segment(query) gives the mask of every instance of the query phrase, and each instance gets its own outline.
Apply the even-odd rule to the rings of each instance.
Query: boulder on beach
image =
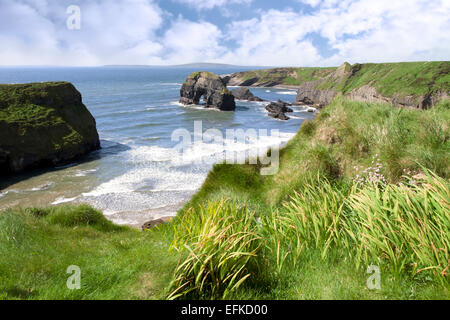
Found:
[[[163,217],[161,218],[149,221],[143,224],[141,228],[143,230],[141,231],[150,230],[160,225],[170,222],[173,218],[174,217]]]
[[[223,111],[234,111],[236,108],[235,99],[232,93],[228,90],[224,81],[218,76],[210,72],[195,72],[188,76],[180,91],[180,103],[184,104],[184,105],[199,104],[202,97],[204,98],[207,108],[216,108]]]
[[[28,169],[60,165],[70,162],[92,151],[101,148],[95,120],[83,103],[81,95],[71,83],[65,82],[48,82],[46,83],[37,83],[6,85],[0,85],[0,174],[8,174],[20,172]]]

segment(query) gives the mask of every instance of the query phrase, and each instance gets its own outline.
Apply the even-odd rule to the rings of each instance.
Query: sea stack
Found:
[[[201,97],[204,97],[206,108],[216,108],[223,111],[234,111],[236,108],[235,99],[232,93],[228,89],[223,79],[213,73],[204,71],[205,72],[194,72],[187,78],[180,91],[180,103],[186,105],[195,104],[199,104]]]
[[[6,174],[17,173],[29,169],[59,165],[70,162],[92,151],[101,148],[95,120],[83,103],[81,95],[71,83],[65,82],[49,82],[47,83],[37,83],[10,85],[0,85],[0,174]]]

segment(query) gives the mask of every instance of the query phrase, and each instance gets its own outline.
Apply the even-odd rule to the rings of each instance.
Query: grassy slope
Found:
[[[168,246],[164,233],[143,233],[123,227],[118,227],[107,221],[101,213],[86,206],[73,207],[64,206],[41,210],[23,210],[17,209],[4,211],[0,215],[0,299],[153,299],[164,298],[164,287],[178,258],[168,253]],[[82,290],[69,290],[66,286],[66,281],[70,275],[65,272],[70,265],[78,265],[81,269]]]
[[[444,61],[442,62],[406,62],[408,63],[356,64],[350,67],[354,73],[352,77],[337,81],[333,78],[329,79],[319,87],[323,89],[333,88],[338,91],[346,94],[365,85],[371,85],[375,87],[381,95],[392,97],[396,94],[403,95],[423,95],[437,91],[450,92],[450,61]],[[241,75],[243,81],[258,77],[259,79],[258,83],[266,83],[275,82],[286,85],[300,85],[303,83],[322,79],[334,72],[337,68],[283,68],[279,69],[273,69],[244,72]]]
[[[245,81],[256,77],[259,78],[259,83],[263,83],[278,82],[282,85],[299,85],[303,83],[320,79],[333,72],[337,68],[316,68],[312,67],[310,68],[285,68],[271,69],[251,71],[242,73],[242,80]]]
[[[372,104],[350,101],[338,98],[320,113],[316,120],[305,123],[298,134],[281,152],[280,171],[276,176],[263,177],[259,173],[259,167],[250,165],[216,165],[200,191],[186,206],[185,210],[225,198],[235,199],[238,204],[246,206],[263,220],[264,229],[269,231],[272,224],[279,226],[279,233],[274,230],[260,236],[270,243],[257,255],[269,260],[269,264],[262,268],[246,267],[254,276],[250,282],[230,297],[241,298],[322,299],[420,299],[449,298],[449,283],[432,273],[407,271],[411,263],[418,263],[419,256],[408,260],[417,249],[402,248],[402,244],[420,241],[407,231],[418,226],[416,220],[412,220],[409,229],[402,225],[375,225],[368,230],[360,230],[358,226],[371,221],[370,217],[360,222],[356,219],[342,220],[343,227],[336,239],[330,237],[336,244],[326,247],[320,238],[329,231],[327,225],[334,217],[341,204],[359,196],[362,200],[345,209],[348,215],[357,214],[362,220],[367,208],[373,205],[375,211],[383,221],[389,221],[387,209],[395,212],[395,203],[406,201],[404,212],[419,216],[429,209],[430,218],[440,215],[444,220],[428,223],[439,226],[441,236],[431,241],[444,241],[448,250],[449,221],[448,190],[450,143],[449,139],[450,103],[447,99],[432,110],[421,112],[394,108],[387,104]],[[388,245],[399,250],[397,255],[385,257],[377,263],[382,265],[383,278],[382,291],[370,291],[364,286],[368,276],[363,268],[355,269],[357,252],[352,249],[359,247],[359,242],[354,243],[346,234],[356,232],[363,234],[381,228],[396,230],[386,239],[396,239],[400,233],[405,239]],[[416,174],[423,172],[423,168],[432,169],[448,183],[440,195],[447,199],[436,208],[428,207],[427,189],[414,191],[414,186],[396,190],[395,184],[406,180],[405,175],[414,182]],[[375,195],[379,192],[368,184],[367,189],[352,191],[361,179],[367,179],[376,171],[394,188],[381,197],[390,201],[383,207],[378,207]],[[194,219],[198,211],[190,211],[180,214],[175,226],[176,234],[186,234],[183,226],[190,226],[187,234],[202,235],[202,222]],[[384,232],[378,234],[379,242],[369,242],[366,263],[384,255],[382,247]],[[223,244],[206,239],[203,245],[193,249],[196,255],[208,257]],[[289,205],[295,190],[301,195],[307,194],[304,207],[292,210],[293,216],[287,216],[285,205]],[[296,263],[278,268],[285,254],[290,252],[287,261],[296,245],[302,252]],[[434,250],[421,242],[420,247],[426,247],[424,255],[428,262],[419,263],[423,269],[434,264],[428,260]],[[201,270],[178,270],[177,274],[195,288],[195,283],[187,280],[191,274]],[[296,214],[309,209],[309,225],[301,224]],[[410,197],[425,191],[424,198],[415,203],[418,207],[408,205]],[[439,271],[443,270],[448,260],[448,251],[444,251],[440,264]],[[295,225],[296,232],[285,238],[276,238],[280,234],[291,230],[290,225]],[[225,213],[210,230],[220,229],[221,219],[228,219]],[[285,220],[288,225],[286,229],[281,228]],[[297,235],[303,244],[296,243]],[[279,242],[288,241],[284,247]],[[253,233],[253,228],[244,232]],[[190,297],[199,297],[189,292]],[[220,262],[224,257],[216,257]]]
[[[397,109],[388,104],[375,104],[349,101],[338,97],[318,115],[317,119],[304,123],[300,131],[280,153],[280,170],[277,175],[264,177],[259,174],[259,166],[223,165],[215,165],[202,188],[186,207],[212,199],[216,200],[224,196],[237,198],[267,207],[278,206],[294,190],[303,183],[306,173],[321,174],[328,178],[354,178],[361,172],[372,165],[373,158],[378,155],[383,166],[383,173],[389,182],[397,183],[405,171],[418,171],[421,165],[432,170],[447,180],[450,176],[450,145],[449,138],[450,108],[448,99],[430,111],[418,112],[414,110]],[[355,166],[360,167],[356,171]]]
[[[259,175],[259,166],[215,165],[202,188],[174,222],[153,232],[143,233],[110,225],[87,209],[64,207],[58,209],[39,211],[10,210],[0,214],[0,297],[13,298],[101,298],[164,298],[177,283],[170,283],[179,258],[188,254],[182,247],[180,252],[168,249],[173,240],[176,248],[185,243],[198,252],[205,254],[219,246],[242,245],[239,241],[220,242],[220,237],[209,237],[215,230],[229,232],[222,224],[227,219],[245,219],[246,214],[238,215],[236,209],[218,210],[217,219],[201,210],[186,210],[225,197],[235,199],[237,208],[247,207],[247,213],[254,212],[263,219],[264,231],[257,231],[254,221],[245,224],[247,237],[256,232],[263,239],[276,239],[263,248],[244,247],[243,250],[257,250],[257,258],[247,261],[245,257],[217,257],[225,261],[221,268],[230,267],[229,261],[246,267],[252,276],[240,289],[229,294],[227,298],[330,299],[382,299],[386,298],[419,299],[450,298],[448,285],[439,281],[428,272],[412,277],[405,272],[393,273],[388,262],[383,265],[382,291],[370,291],[364,286],[368,276],[363,268],[357,269],[350,249],[334,244],[323,257],[323,247],[315,244],[314,228],[295,228],[304,233],[305,246],[297,263],[279,268],[279,256],[277,246],[278,233],[270,231],[270,222],[276,221],[278,211],[287,213],[284,204],[295,190],[307,195],[307,186],[313,184],[311,177],[319,176],[330,181],[329,192],[313,192],[306,207],[323,216],[314,206],[328,201],[313,200],[321,196],[340,196],[348,193],[353,180],[367,168],[374,167],[372,161],[380,162],[382,175],[391,183],[400,182],[405,170],[413,175],[424,165],[448,181],[450,145],[449,139],[450,105],[447,101],[428,111],[399,110],[383,104],[370,104],[337,99],[323,110],[315,120],[304,124],[299,133],[281,153],[281,166],[278,175],[267,177]],[[82,291],[69,291],[65,286],[66,276],[65,271],[68,265],[80,265],[84,274]],[[178,284],[192,281],[189,275],[197,273],[198,265],[187,263],[192,269],[176,272],[181,277]],[[209,298],[216,296],[206,289],[201,296],[190,293],[190,297]],[[287,237],[283,241],[296,240],[296,237]],[[234,239],[232,233],[225,239]],[[91,218],[73,218],[78,216]]]
[[[352,66],[353,76],[344,80],[343,82],[337,83],[332,80],[324,83],[320,88],[334,88],[342,93],[346,94],[365,85],[370,85],[375,87],[380,94],[388,97],[392,97],[396,94],[401,95],[423,95],[439,91],[446,92],[450,91],[450,62],[445,61],[443,62],[418,62],[396,63],[372,64],[356,64]]]

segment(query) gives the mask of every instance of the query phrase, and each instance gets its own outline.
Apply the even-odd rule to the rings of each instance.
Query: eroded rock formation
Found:
[[[224,81],[218,76],[209,72],[196,72],[188,76],[180,91],[180,103],[187,105],[194,104],[199,104],[202,97],[204,97],[205,103],[205,107],[210,108],[216,108],[223,111],[234,111],[236,107],[235,98],[232,93],[228,90]]]

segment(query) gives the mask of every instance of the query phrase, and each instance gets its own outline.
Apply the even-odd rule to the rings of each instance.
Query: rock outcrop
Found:
[[[205,107],[210,108],[216,108],[223,111],[234,111],[236,107],[234,95],[228,90],[224,81],[218,76],[209,72],[194,72],[187,78],[180,91],[180,103],[187,105],[195,104],[199,104],[202,97],[204,97],[205,103]]]
[[[65,82],[53,82],[51,83],[37,83],[14,85],[0,85],[0,174],[18,173],[27,169],[59,165],[72,161],[92,151],[101,148],[95,120],[88,110],[83,104],[81,95],[72,84]]]
[[[302,82],[320,79],[335,71],[336,68],[275,68],[273,69],[247,71],[224,75],[222,77],[228,86],[262,87],[274,87],[278,86],[283,87],[295,87],[301,84]]]
[[[290,104],[287,103],[280,100],[276,101],[278,102],[271,102],[268,106],[267,104],[266,109],[269,113],[270,117],[282,120],[287,120],[291,119],[284,113],[290,113],[294,111],[290,108],[289,109]]]
[[[298,88],[298,92],[296,100],[297,104],[311,105],[323,107],[329,104],[334,98],[338,93],[337,89],[333,84],[331,87],[327,87],[328,82],[337,85],[342,83],[347,78],[352,75],[352,66],[348,63],[344,63],[334,72],[328,76],[322,79],[310,82],[305,82]]]
[[[264,100],[258,97],[254,96],[248,88],[244,87],[242,87],[234,89],[231,91],[236,100],[240,100],[253,101],[260,102],[264,101]]]
[[[173,218],[174,217],[164,217],[157,219],[149,221],[145,223],[141,226],[141,229],[142,231],[149,230],[153,229],[163,224],[165,224],[171,221]]]
[[[441,100],[449,97],[450,93],[450,84],[443,79],[444,75],[450,72],[450,62],[434,62],[434,66],[427,67],[425,63],[421,66],[416,62],[414,73],[406,71],[399,72],[396,68],[399,64],[381,64],[377,65],[373,64],[365,65],[358,64],[352,65],[345,63],[334,72],[323,79],[304,83],[299,86],[296,101],[297,104],[323,107],[327,105],[338,95],[342,95],[350,99],[366,102],[382,102],[389,103],[397,107],[413,108],[425,110],[435,105]],[[399,90],[389,94],[382,94],[376,87],[386,88],[386,84],[393,84],[402,80],[405,84],[399,87]],[[389,78],[391,72],[398,72],[397,78],[393,77]],[[401,91],[406,90],[414,93],[402,93]],[[384,82],[380,84],[381,78]],[[423,91],[426,93],[417,93]],[[360,81],[362,84],[358,85]]]

